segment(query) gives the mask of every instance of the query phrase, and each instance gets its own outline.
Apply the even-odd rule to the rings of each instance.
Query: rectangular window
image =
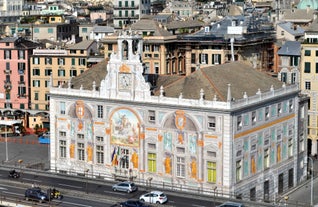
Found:
[[[99,142],[104,142],[104,137],[100,136],[96,136],[96,141]]]
[[[221,64],[221,54],[212,54],[212,64]]]
[[[65,77],[65,70],[63,69],[59,69],[58,72],[58,76],[61,77]]]
[[[252,119],[251,122],[252,120],[252,125],[255,125],[256,123],[256,111],[253,111],[252,114]]]
[[[217,183],[216,182],[216,177],[217,179],[216,170],[216,162],[214,162],[208,161],[207,164],[207,182]]]
[[[104,162],[104,147],[99,145],[97,145],[96,148],[96,155],[97,163],[99,164],[103,164]]]
[[[85,147],[84,143],[78,143],[77,145],[78,159],[78,160],[83,161],[85,161]]]
[[[77,134],[77,139],[82,140],[84,139],[84,134]]]
[[[45,80],[45,88],[48,88],[50,85],[50,81],[49,80]]]
[[[33,87],[40,87],[40,80],[33,80]]]
[[[4,53],[4,59],[11,59],[11,50],[5,50]]]
[[[23,75],[25,70],[25,66],[26,64],[21,62],[19,63],[18,64],[18,72],[21,76],[22,73]]]
[[[60,145],[59,149],[60,147],[60,157],[62,158],[66,158],[66,141],[64,140],[61,140],[59,141]]]
[[[243,161],[240,160],[236,161],[236,180],[237,182],[241,180],[242,180],[242,162]]]
[[[270,168],[269,167],[270,162],[269,155],[269,149],[265,149],[264,152],[264,169]]]
[[[311,90],[311,82],[309,81],[305,81],[305,89],[307,90]]]
[[[269,111],[269,107],[266,107],[265,110],[265,120],[267,121],[268,120],[270,115]]]
[[[50,95],[46,93],[45,96],[45,101],[49,101],[50,99]]]
[[[156,119],[155,112],[154,110],[149,110],[148,112],[148,116],[149,122],[153,122],[151,123],[155,122]]]
[[[50,57],[46,57],[45,60],[45,65],[52,65],[52,58]]]
[[[50,76],[52,72],[52,69],[45,69],[45,76]]]
[[[53,28],[48,28],[48,33],[51,34],[53,33]]]
[[[309,62],[305,62],[304,74],[305,73],[310,73],[311,71],[311,63]]]
[[[89,28],[82,28],[82,33],[87,33],[88,29]]]
[[[103,118],[103,106],[102,105],[98,105],[97,116],[99,118]]]
[[[183,157],[177,157],[177,177],[185,177],[185,158]]]
[[[311,50],[305,50],[304,55],[307,56],[311,56]]]
[[[76,77],[77,75],[77,70],[75,70],[71,69],[70,72],[70,77]]]
[[[216,127],[216,118],[213,116],[209,116],[208,119],[208,129],[211,130],[215,131]]]
[[[291,137],[288,141],[288,155],[289,157],[293,156],[293,140]]]
[[[76,62],[75,58],[72,58],[71,61],[72,66],[75,66]]]
[[[238,116],[237,119],[237,130],[241,130],[242,128],[242,116]]]
[[[156,171],[156,153],[148,153],[148,172],[155,173]]]
[[[64,131],[59,131],[59,136],[62,137],[66,137],[66,132]]]
[[[65,65],[65,58],[59,58],[57,59],[58,61],[58,65]]]
[[[25,59],[25,51],[23,50],[19,50],[18,55],[18,59]]]
[[[34,30],[34,33],[39,33],[39,28],[34,28],[33,32]]]
[[[315,70],[317,74],[318,72],[318,63],[316,61],[316,67]]]
[[[36,92],[34,94],[34,100],[39,100],[39,94],[40,93]]]
[[[281,103],[278,103],[277,108],[277,114],[279,117],[282,112],[282,108]]]
[[[78,65],[85,66],[86,64],[86,59],[84,58],[79,58],[78,61]]]
[[[40,76],[40,69],[33,69],[33,76]]]
[[[65,102],[60,102],[60,114],[65,114],[66,107],[65,106]]]
[[[289,100],[289,112],[290,114],[293,110],[293,100]]]
[[[33,64],[35,65],[39,65],[40,63],[40,58],[38,57],[33,57]]]
[[[196,62],[196,55],[197,54],[193,53],[191,55],[191,64],[195,64]]]

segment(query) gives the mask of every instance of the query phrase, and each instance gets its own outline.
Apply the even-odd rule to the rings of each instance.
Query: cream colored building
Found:
[[[300,86],[303,93],[310,96],[310,100],[308,108],[308,138],[309,146],[312,147],[307,149],[311,155],[316,155],[318,146],[317,147],[318,135],[318,75],[318,64],[317,60],[318,56],[318,24],[316,19],[310,27],[305,31],[305,35],[304,40],[301,45],[302,49],[301,54],[301,77]]]
[[[31,99],[30,97],[31,105],[31,109],[38,110],[42,110],[49,111],[49,86],[51,80],[53,86],[59,86],[65,83],[71,78],[79,75],[88,69],[88,58],[93,55],[97,52],[97,44],[95,41],[87,40],[81,42],[77,44],[71,45],[64,49],[37,49],[33,50],[33,54],[30,60],[31,82]]]
[[[278,80],[252,68],[252,66],[239,61],[198,70],[188,76],[159,76],[156,89],[152,95],[148,84],[143,76],[143,67],[140,56],[144,43],[139,35],[125,31],[118,36],[117,42],[118,50],[112,53],[108,62],[95,67],[72,79],[62,87],[54,86],[50,88],[50,126],[51,132],[50,159],[50,169],[56,173],[103,178],[107,180],[119,179],[132,180],[141,185],[151,180],[153,185],[173,186],[174,189],[197,193],[203,191],[213,193],[211,189],[215,189],[224,196],[233,196],[258,201],[276,202],[283,193],[299,184],[307,175],[307,141],[306,137],[307,107],[306,97],[300,96],[298,85],[286,85]]]

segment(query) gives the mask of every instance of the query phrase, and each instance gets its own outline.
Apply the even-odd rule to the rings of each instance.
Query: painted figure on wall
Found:
[[[195,158],[192,158],[192,160],[190,164],[191,172],[191,178],[192,178],[196,179],[197,177],[197,163]]]
[[[70,158],[74,158],[75,156],[75,145],[76,144],[72,143],[70,145]]]
[[[87,148],[87,161],[91,162],[93,159],[93,149],[91,145],[88,145]]]
[[[86,123],[86,128],[85,132],[86,130],[86,135],[87,139],[91,141],[93,137],[93,124],[91,120],[90,122]]]
[[[189,135],[189,150],[191,154],[195,154],[196,152],[197,143],[197,139],[196,135]]]
[[[135,149],[132,155],[131,160],[131,161],[133,165],[133,168],[138,168],[138,154],[137,154]]]
[[[181,132],[179,132],[178,135],[178,142],[179,144],[183,144],[184,134]]]
[[[139,137],[140,127],[139,121],[135,114],[130,111],[131,110],[125,109],[120,109],[113,114],[111,118],[111,143],[113,144],[126,145],[134,147],[138,147],[139,145]]]
[[[170,156],[166,156],[165,161],[164,159],[165,173],[167,174],[171,174],[171,160]]]

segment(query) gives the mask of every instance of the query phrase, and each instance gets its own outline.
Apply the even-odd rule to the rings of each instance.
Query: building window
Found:
[[[60,147],[60,157],[62,158],[66,158],[66,141],[64,140],[61,140],[59,141],[60,145],[59,149]]]
[[[270,115],[269,111],[269,107],[266,107],[265,110],[265,120],[267,121],[268,120]]]
[[[237,130],[241,130],[242,128],[242,116],[238,116],[237,119]]]
[[[294,72],[292,72],[291,75],[291,84],[295,84],[297,79],[295,78],[297,78],[297,74]]]
[[[50,96],[47,92],[45,95],[45,101],[49,101],[50,100]]]
[[[45,80],[45,88],[48,88],[50,85],[50,81],[49,80]]]
[[[277,108],[277,114],[279,117],[282,112],[282,108],[281,103],[278,103]]]
[[[216,183],[216,162],[207,161],[207,182],[209,182]]]
[[[40,87],[40,80],[33,80],[33,87]]]
[[[288,155],[289,157],[293,156],[293,139],[291,138],[289,138],[288,143]]]
[[[251,122],[252,120],[252,125],[255,125],[256,123],[256,111],[253,111],[252,114],[252,119]]]
[[[287,83],[287,73],[286,72],[282,72],[281,75],[281,81]]]
[[[73,58],[71,60],[71,65],[74,66],[75,66],[76,62],[76,60],[77,59]]]
[[[62,137],[66,137],[66,132],[64,131],[59,131],[59,136]]]
[[[59,58],[57,59],[58,61],[58,65],[65,65],[65,58]]]
[[[45,60],[45,65],[52,65],[52,58],[50,57],[46,57]]]
[[[40,69],[33,69],[33,76],[40,76]]]
[[[53,28],[48,28],[48,33],[51,34],[53,33]],[[52,17],[52,21],[55,21],[53,19]]]
[[[11,59],[11,51],[9,50],[5,50],[4,53],[4,59]]]
[[[309,81],[305,81],[305,89],[307,90],[311,90],[311,82]]]
[[[100,136],[96,136],[96,141],[99,142],[104,142],[104,137]]]
[[[77,145],[78,149],[77,147],[78,156],[78,160],[83,161],[85,160],[85,147],[84,143],[78,143]]]
[[[103,106],[102,105],[98,105],[97,114],[98,119],[99,118],[103,118]]]
[[[215,131],[216,127],[216,118],[213,116],[209,116],[208,119],[208,129],[211,130]]]
[[[77,139],[82,140],[84,139],[84,134],[77,134]]]
[[[307,56],[311,56],[311,50],[305,50],[304,55]]]
[[[148,172],[155,173],[156,171],[156,153],[148,153]]]
[[[19,50],[18,55],[18,59],[25,59],[25,51],[23,50]]]
[[[183,157],[177,157],[177,177],[185,177],[185,158]]]
[[[264,169],[270,168],[269,167],[270,162],[269,155],[269,149],[268,148],[264,150]]]
[[[50,76],[52,72],[52,69],[45,69],[45,76]]]
[[[295,56],[291,56],[290,59],[291,63],[289,64],[292,66],[298,66],[299,62],[299,57]]]
[[[79,58],[78,60],[78,64],[82,66],[85,66],[86,64],[86,59],[84,58]]]
[[[60,114],[65,114],[65,102],[60,102]]]
[[[149,122],[150,122],[154,123],[156,119],[155,112],[154,110],[149,110],[148,112],[148,116]]]
[[[318,72],[318,63],[316,61],[316,67],[315,70],[317,74]]]
[[[250,189],[250,200],[252,201],[256,201],[256,188],[254,187]]]
[[[290,114],[293,110],[293,100],[289,100],[289,112]]]
[[[39,65],[40,63],[40,58],[38,57],[33,57],[33,64],[35,65]]]
[[[241,180],[242,178],[242,162],[243,161],[240,160],[236,161],[236,180],[237,182]]]
[[[77,70],[72,70],[71,68],[70,73],[70,77],[76,77],[77,75]]]
[[[88,29],[89,28],[82,28],[82,33],[87,33]]]
[[[40,93],[36,92],[34,94],[34,100],[39,100],[39,94]]]
[[[97,163],[99,164],[103,164],[104,162],[104,147],[99,145],[96,146],[96,151]]]
[[[311,63],[309,62],[305,62],[304,74],[305,73],[310,73],[311,71]]]
[[[212,54],[212,64],[221,64],[221,54]]]
[[[197,54],[193,53],[191,55],[191,64],[195,64],[196,62],[196,55]]]
[[[65,77],[65,70],[63,69],[59,69],[58,72],[58,76],[61,77]]]

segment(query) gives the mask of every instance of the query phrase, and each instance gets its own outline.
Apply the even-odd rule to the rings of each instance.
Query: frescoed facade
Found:
[[[224,195],[233,195],[260,201],[273,201],[280,194],[297,185],[307,174],[307,163],[306,138],[305,134],[307,99],[299,95],[298,85],[287,85],[271,77],[265,76],[251,67],[247,70],[255,77],[246,83],[246,64],[236,62],[199,70],[188,77],[172,77],[177,80],[173,84],[168,77],[164,76],[158,82],[163,85],[151,95],[150,87],[142,75],[144,68],[140,59],[142,45],[141,36],[124,31],[118,38],[118,53],[112,53],[106,69],[94,72],[94,67],[80,75],[88,78],[94,76],[91,82],[78,82],[75,76],[65,87],[50,87],[50,123],[51,132],[50,169],[56,172],[82,175],[85,171],[90,176],[100,176],[106,179],[131,179],[137,182],[150,180],[159,185],[173,186],[177,189],[200,189],[208,191],[215,189]],[[229,69],[235,67],[232,86],[228,83],[220,83],[223,78],[227,82],[229,77],[219,78],[220,73],[230,74]],[[218,90],[210,86],[204,88],[210,80]],[[243,77],[239,88],[236,81]],[[196,84],[190,84],[189,80],[197,80]],[[252,88],[253,84],[259,89]]]

